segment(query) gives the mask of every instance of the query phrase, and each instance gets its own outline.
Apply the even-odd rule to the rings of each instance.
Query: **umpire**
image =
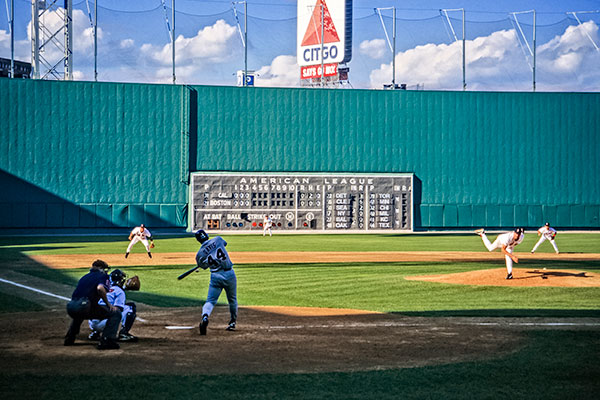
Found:
[[[121,312],[107,300],[107,293],[110,289],[110,281],[106,271],[109,269],[108,264],[100,259],[93,262],[89,273],[83,276],[79,281],[70,301],[67,305],[67,312],[72,319],[71,325],[64,339],[64,345],[69,346],[73,345],[83,320],[88,319],[107,319],[106,325],[97,348],[101,350],[108,349],[119,349],[119,345],[117,342],[117,332],[121,318]],[[105,305],[98,305],[100,299],[104,300]]]

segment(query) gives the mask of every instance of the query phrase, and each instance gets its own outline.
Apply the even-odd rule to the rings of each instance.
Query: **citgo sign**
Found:
[[[322,64],[341,63],[349,62],[351,55],[352,0],[298,0],[297,51],[297,61],[299,66],[309,66]]]

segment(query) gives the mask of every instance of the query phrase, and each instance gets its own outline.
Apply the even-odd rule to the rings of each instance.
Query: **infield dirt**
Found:
[[[600,329],[600,320],[593,318],[560,318],[560,323],[548,318],[428,317],[417,317],[391,313],[385,314],[358,310],[294,307],[240,307],[237,332],[224,331],[228,320],[228,307],[216,307],[208,327],[208,335],[200,336],[198,330],[201,308],[158,308],[138,303],[138,315],[142,320],[136,322],[131,332],[141,339],[136,343],[123,343],[120,350],[97,351],[95,342],[87,340],[89,329],[85,321],[75,346],[63,347],[63,339],[70,322],[64,308],[64,300],[33,293],[31,299],[47,308],[43,312],[0,313],[0,338],[2,359],[0,374],[68,375],[79,376],[86,373],[112,375],[115,364],[119,366],[119,375],[157,374],[161,375],[294,373],[379,370],[443,364],[496,358],[519,350],[526,342],[526,331],[530,329]],[[236,264],[252,263],[452,261],[502,260],[500,254],[415,252],[407,253],[297,253],[230,253]],[[568,281],[583,286],[599,286],[597,274],[574,271],[515,269],[515,279],[506,282],[504,267],[457,274],[411,277],[406,278],[457,284],[474,284],[546,286],[573,286]],[[95,258],[102,258],[114,266],[138,265],[193,264],[194,253],[157,253],[151,260],[144,254],[132,254],[127,260],[121,255],[92,254],[76,255],[30,256],[36,261],[53,268],[87,267]],[[597,259],[599,255],[581,254],[566,255],[542,254],[534,258]],[[26,279],[23,283],[44,289],[39,278],[13,272],[14,278]],[[73,289],[54,284],[46,289],[67,293]],[[92,358],[96,367],[92,370],[88,365]]]
[[[145,322],[137,321],[131,332],[140,338],[137,343],[121,343],[121,350],[99,351],[95,348],[96,342],[86,339],[89,332],[85,321],[75,346],[65,347],[62,342],[70,320],[62,308],[41,312],[0,314],[0,337],[2,344],[2,360],[0,374],[80,375],[85,374],[112,375],[117,364],[119,375],[164,374],[240,374],[363,371],[422,366],[495,358],[519,350],[525,341],[525,330],[545,327],[545,319],[461,318],[425,318],[344,310],[247,307],[240,308],[237,332],[225,331],[228,320],[228,307],[217,307],[212,315],[206,336],[199,336],[198,327],[200,308],[159,309],[141,305],[138,312]],[[89,367],[90,360],[94,360],[94,368]]]
[[[498,253],[480,252],[229,252],[230,256],[234,264],[306,263],[381,262],[485,262],[503,260],[502,255]],[[513,273],[515,278],[508,281],[504,279],[506,272],[505,268],[488,269],[454,274],[410,277],[406,279],[469,285],[515,286],[594,287],[600,287],[600,274],[570,270],[558,270],[554,269],[546,271],[538,268],[517,268],[516,264]],[[29,255],[32,259],[51,268],[59,269],[88,267],[96,259],[102,259],[112,266],[143,265],[188,265],[193,266],[195,261],[195,253],[184,252],[180,253],[155,253],[151,259],[144,253],[133,253],[126,259],[121,254],[77,254],[55,255]],[[526,265],[528,260],[555,260],[560,261],[579,260],[600,260],[600,254],[586,253],[572,253],[556,254],[544,253],[534,254],[525,253],[518,255],[522,263],[517,265]]]

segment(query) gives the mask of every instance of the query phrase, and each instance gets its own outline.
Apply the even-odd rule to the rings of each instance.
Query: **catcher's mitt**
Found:
[[[154,248],[155,247],[154,242],[151,242],[150,247],[150,248]]]
[[[124,287],[124,290],[129,290],[136,291],[140,290],[141,284],[139,277],[136,275],[126,280]]]

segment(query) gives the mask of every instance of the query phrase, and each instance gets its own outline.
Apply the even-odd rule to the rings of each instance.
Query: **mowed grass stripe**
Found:
[[[473,233],[455,234],[353,234],[275,235],[269,238],[264,238],[260,235],[221,235],[228,243],[227,250],[232,251],[361,251],[471,251],[482,252],[486,251],[479,237]],[[0,237],[0,250],[21,252],[27,254],[123,254],[128,244],[125,234],[120,236],[50,237]],[[557,243],[562,253],[575,252],[600,253],[600,233],[559,233]],[[152,251],[156,253],[175,252],[196,252],[200,244],[191,236],[176,237],[165,235],[155,234],[156,248]],[[516,252],[529,252],[538,239],[536,233],[527,233],[523,242],[516,248]],[[537,251],[541,253],[553,253],[550,243],[543,243]],[[137,244],[132,251],[136,253],[143,253],[143,245]],[[489,233],[490,240],[495,239],[497,233]]]

